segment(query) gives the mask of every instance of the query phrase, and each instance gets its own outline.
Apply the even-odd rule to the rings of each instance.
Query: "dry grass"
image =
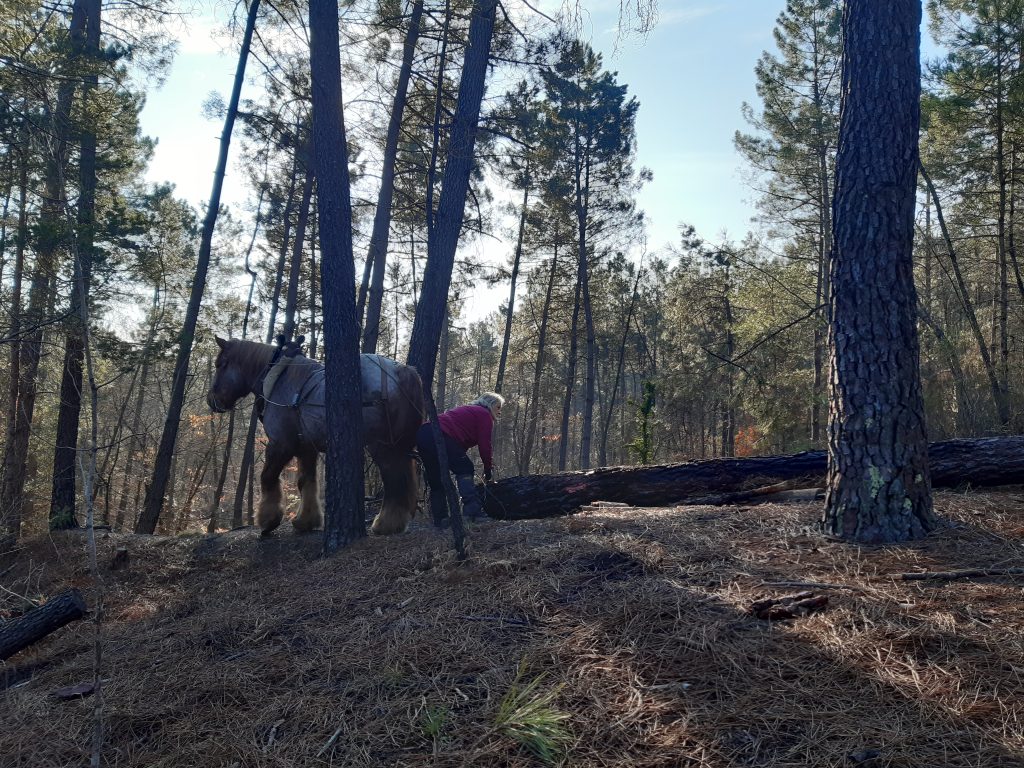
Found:
[[[1021,577],[905,583],[890,577],[905,571],[1024,564],[1024,495],[1006,493],[937,496],[937,507],[950,525],[922,543],[869,550],[828,541],[807,530],[819,511],[810,504],[597,511],[552,521],[484,524],[473,530],[471,562],[457,566],[442,536],[422,526],[404,537],[368,540],[329,560],[316,559],[319,537],[283,534],[263,542],[249,532],[163,540],[111,535],[101,540],[101,563],[121,544],[131,549],[131,568],[106,576],[108,616],[105,628],[106,766],[532,766],[546,763],[585,766],[1024,766],[1024,620]],[[84,622],[66,628],[9,661],[0,707],[0,761],[4,768],[81,765],[89,747],[91,700],[58,703],[51,691],[90,678],[92,628]],[[2,581],[17,594],[50,595],[69,585],[90,589],[80,534],[29,540]],[[825,582],[855,589],[830,589],[827,610],[792,622],[768,624],[745,614],[754,599],[797,591],[765,582]],[[0,608],[18,609],[17,599],[0,590]]]

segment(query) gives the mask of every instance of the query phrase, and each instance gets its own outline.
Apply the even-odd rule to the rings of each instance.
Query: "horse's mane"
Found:
[[[244,339],[232,339],[224,353],[227,357],[227,361],[237,368],[246,381],[255,383],[271,360],[276,348],[272,345]]]

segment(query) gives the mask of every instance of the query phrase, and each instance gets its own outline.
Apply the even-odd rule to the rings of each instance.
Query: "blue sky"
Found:
[[[657,27],[644,39],[621,39],[615,52],[618,1],[584,2],[583,37],[604,54],[606,68],[615,70],[641,102],[637,126],[640,164],[652,169],[655,179],[643,192],[640,203],[650,217],[649,247],[654,250],[675,239],[679,221],[689,221],[704,235],[714,237],[724,229],[737,238],[745,231],[753,208],[738,172],[740,163],[732,147],[733,132],[742,127],[741,102],[755,99],[753,68],[760,53],[772,44],[771,29],[785,0],[726,0],[704,3],[662,0]],[[148,175],[152,181],[174,181],[180,195],[197,205],[209,196],[221,123],[204,119],[201,105],[211,90],[228,95],[237,54],[210,38],[224,18],[223,6],[215,15],[207,11],[189,20],[187,29],[182,29],[179,51],[165,86],[150,92],[142,117],[143,132],[160,140]],[[223,201],[234,207],[244,203],[245,192],[238,183],[229,176]]]
[[[754,210],[753,194],[742,180],[743,165],[732,144],[735,130],[747,130],[740,111],[744,101],[756,104],[754,65],[764,50],[775,50],[771,30],[786,0],[661,0],[657,25],[646,37],[621,39],[616,31],[620,0],[581,0],[583,10],[581,36],[604,55],[605,68],[618,72],[618,77],[640,101],[637,126],[639,164],[652,169],[655,178],[641,193],[639,203],[649,217],[647,249],[654,252],[676,242],[679,222],[691,223],[704,238],[718,239],[724,232],[737,241],[748,231]],[[238,52],[212,39],[223,24],[227,9],[221,4],[203,7],[181,32],[179,53],[164,87],[150,92],[142,117],[143,132],[160,140],[149,173],[150,180],[175,182],[179,195],[198,205],[209,196],[221,122],[203,119],[200,108],[211,90],[228,95]],[[246,194],[230,165],[223,201],[236,210],[245,203]],[[503,259],[511,246],[485,239],[467,247],[484,258]],[[482,291],[469,298],[469,315],[480,315],[496,307],[497,293]],[[563,0],[543,0],[541,8],[558,9]]]

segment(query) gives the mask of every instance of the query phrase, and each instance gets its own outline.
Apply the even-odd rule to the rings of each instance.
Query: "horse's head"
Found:
[[[220,349],[215,362],[215,374],[207,395],[207,402],[211,410],[218,413],[230,411],[238,401],[250,393],[252,386],[237,353],[238,344],[233,340],[214,337]]]

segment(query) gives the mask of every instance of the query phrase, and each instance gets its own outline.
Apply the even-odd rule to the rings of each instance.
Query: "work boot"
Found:
[[[475,520],[482,514],[482,510],[473,475],[461,475],[456,478],[458,491],[462,499],[463,509],[463,516],[471,520]]]

